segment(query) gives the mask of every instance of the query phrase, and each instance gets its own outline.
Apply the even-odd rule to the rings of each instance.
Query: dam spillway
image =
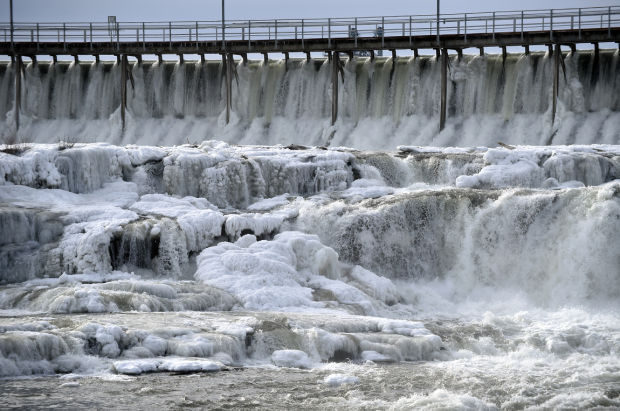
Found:
[[[404,22],[394,20],[378,38],[374,19],[366,19],[366,33],[348,30],[312,42],[297,38],[298,21],[265,23],[262,39],[244,37],[253,22],[228,23],[238,34],[227,43],[215,41],[219,25],[178,22],[162,34],[159,23],[110,27],[89,25],[43,26],[41,44],[38,24],[17,25],[18,41],[0,43],[0,50],[10,50],[14,61],[0,63],[0,153],[0,396],[5,407],[122,408],[419,409],[557,409],[620,408],[620,76],[618,50],[576,50],[575,44],[618,39],[617,7],[525,12],[530,20],[543,19],[523,32],[523,13],[498,14],[505,24],[487,33],[485,23],[495,24],[496,12],[448,17],[447,32],[427,33],[429,18],[422,19],[424,37],[406,37]],[[547,53],[466,55],[462,47],[546,44]],[[354,51],[377,50],[384,44],[435,48],[436,56],[367,56],[354,55]],[[244,47],[308,52],[308,59],[246,60]],[[180,61],[129,59],[147,50],[178,50]],[[116,61],[79,61],[94,48],[116,53]],[[222,53],[222,61],[191,60],[182,55],[193,51]],[[54,60],[26,59],[41,47],[48,51]],[[273,39],[269,30],[288,27],[289,32]],[[309,50],[330,52],[323,58],[310,58]],[[458,24],[479,22],[469,33]],[[62,54],[75,56],[72,62],[56,60]],[[317,37],[322,24],[329,20],[313,22]]]
[[[22,83],[20,136],[26,141],[55,142],[60,140],[171,145],[217,138],[231,143],[254,144],[299,144],[347,146],[361,148],[387,148],[407,144],[445,146],[493,145],[498,141],[514,144],[618,143],[620,97],[616,91],[620,86],[619,51],[579,51],[567,54],[559,81],[557,120],[551,123],[553,87],[553,58],[547,53],[497,55],[450,57],[447,87],[447,128],[437,135],[441,96],[439,59],[427,56],[412,57],[343,59],[344,79],[338,89],[339,117],[333,128],[329,122],[332,98],[331,69],[328,59],[301,59],[235,62],[237,77],[232,86],[232,124],[226,125],[222,118],[226,105],[224,72],[221,61],[150,62],[129,63],[131,83],[127,85],[127,127],[122,131],[120,118],[121,96],[121,65],[113,62],[59,62],[55,64],[42,61],[26,64]],[[14,103],[13,64],[1,64],[0,69],[0,115],[4,120],[3,134],[8,135],[12,129]]]

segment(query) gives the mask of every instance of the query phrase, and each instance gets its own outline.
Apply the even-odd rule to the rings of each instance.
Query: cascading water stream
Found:
[[[495,144],[499,140],[513,144],[544,144],[551,139],[554,144],[579,143],[618,143],[620,99],[615,91],[620,83],[618,51],[602,51],[597,59],[591,51],[580,51],[565,57],[566,72],[560,79],[560,109],[553,129],[550,120],[550,109],[553,61],[546,54],[510,55],[504,60],[498,55],[451,57],[448,87],[448,121],[446,130],[436,135],[439,112],[439,68],[434,57],[357,59],[346,62],[344,84],[339,89],[340,115],[331,144],[362,148],[388,148],[400,145],[470,146]],[[326,145],[332,130],[329,125],[331,98],[331,67],[323,60],[280,61],[237,63],[238,83],[233,82],[233,125],[225,126],[222,119],[225,101],[221,62],[147,63],[130,65],[136,88],[128,84],[128,125],[123,133],[120,126],[120,68],[116,63],[29,63],[25,71],[22,101],[22,139],[40,142],[55,142],[59,140],[170,145],[216,138],[234,143],[257,144],[298,143]],[[8,135],[12,125],[13,96],[12,67],[5,64],[0,67],[0,116],[5,118],[4,134]]]

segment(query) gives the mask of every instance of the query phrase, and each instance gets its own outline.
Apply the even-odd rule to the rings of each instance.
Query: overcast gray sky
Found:
[[[106,21],[108,15],[116,15],[118,21],[216,20],[221,18],[221,0],[215,0],[56,0],[13,0],[15,21],[32,21],[47,22],[70,21]],[[436,0],[364,0],[350,1],[328,0],[226,0],[226,19],[252,19],[331,17],[427,14],[436,13]],[[441,12],[451,13],[502,10],[516,10],[620,5],[620,0],[593,1],[581,0],[528,0],[510,1],[476,0],[441,0]],[[9,21],[9,0],[0,0],[0,20]]]

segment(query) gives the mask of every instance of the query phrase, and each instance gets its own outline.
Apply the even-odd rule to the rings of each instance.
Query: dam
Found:
[[[15,23],[0,46],[0,129],[0,392],[6,408],[89,408],[448,409],[620,409],[620,55],[618,49],[618,7],[427,16],[253,21],[128,23]]]
[[[339,116],[335,125],[331,126],[331,64],[325,59],[305,59],[235,62],[238,83],[233,80],[232,123],[228,126],[221,117],[226,105],[225,85],[221,61],[150,62],[129,63],[131,79],[127,92],[127,125],[123,131],[120,119],[121,96],[120,89],[121,65],[114,62],[31,62],[24,69],[20,135],[37,142],[56,142],[61,140],[168,145],[218,138],[232,143],[255,144],[282,144],[341,145],[363,148],[386,148],[405,144],[428,145],[492,145],[499,141],[514,144],[618,143],[617,130],[620,124],[620,66],[618,51],[585,51],[570,52],[565,57],[565,72],[560,74],[557,121],[551,124],[554,59],[546,53],[474,56],[451,56],[447,90],[447,119],[445,131],[437,133],[441,103],[440,62],[433,56],[382,58],[357,57],[343,60],[344,81],[338,89]],[[4,120],[4,134],[10,133],[14,103],[12,64],[0,64],[0,115]]]

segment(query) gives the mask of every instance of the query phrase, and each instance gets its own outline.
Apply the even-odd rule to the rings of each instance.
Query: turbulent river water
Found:
[[[329,126],[328,69],[322,61],[240,65],[233,124],[223,125],[219,63],[134,66],[135,91],[130,95],[128,129],[120,133],[117,95],[110,85],[118,75],[116,65],[31,65],[26,68],[21,138],[37,142],[0,146],[0,390],[3,407],[226,408],[498,409],[620,407],[620,129],[617,52],[602,52],[598,61],[587,51],[566,58],[567,80],[555,125],[550,123],[546,79],[548,56],[472,57],[451,61],[450,120],[445,131],[437,135],[434,58],[347,62],[340,121]],[[5,136],[12,127],[11,98],[1,97],[0,112],[6,113]],[[10,91],[10,65],[0,67],[0,87]]]

